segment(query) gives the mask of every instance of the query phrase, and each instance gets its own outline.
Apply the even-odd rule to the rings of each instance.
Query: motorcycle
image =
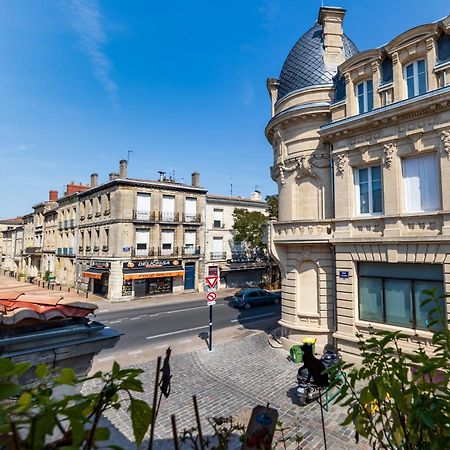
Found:
[[[316,384],[307,367],[303,364],[298,370],[297,379],[298,386],[296,392],[300,405],[305,406],[309,403],[319,398],[321,391],[323,387]],[[340,357],[336,348],[329,344],[324,347],[324,352],[320,359],[326,369],[336,364],[340,361]]]

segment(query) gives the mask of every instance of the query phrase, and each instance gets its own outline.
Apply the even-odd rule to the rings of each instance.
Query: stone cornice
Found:
[[[394,103],[384,107],[379,108],[367,113],[354,116],[332,123],[322,126],[318,131],[325,143],[332,143],[336,138],[347,137],[383,128],[393,124],[400,123],[415,118],[428,115],[436,114],[437,111],[450,109],[450,86],[429,92],[420,96]]]

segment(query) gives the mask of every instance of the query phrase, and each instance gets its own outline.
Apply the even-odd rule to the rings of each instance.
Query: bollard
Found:
[[[50,285],[52,286],[52,290],[54,290],[55,286],[54,284]]]
[[[47,289],[50,289],[50,282],[48,282],[47,285]]]
[[[68,292],[70,292],[70,287],[68,287]]]
[[[61,284],[59,286],[61,292],[62,288],[62,285]]]
[[[86,298],[88,298],[88,290],[86,290]]]

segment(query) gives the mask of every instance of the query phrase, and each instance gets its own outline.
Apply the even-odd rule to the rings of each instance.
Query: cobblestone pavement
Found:
[[[298,406],[294,397],[297,365],[288,360],[286,350],[274,349],[267,344],[267,333],[260,332],[239,340],[216,346],[213,352],[206,350],[199,350],[171,357],[172,379],[172,389],[169,399],[163,399],[157,423],[155,449],[172,449],[170,414],[176,414],[178,432],[195,425],[195,419],[192,403],[192,395],[197,395],[200,412],[203,421],[204,435],[211,432],[206,422],[207,417],[232,415],[246,423],[253,407],[259,404],[264,405],[268,403],[278,409],[283,425],[290,428],[289,437],[301,432],[304,437],[302,448],[310,450],[324,448],[319,404],[314,403],[304,407]],[[362,444],[355,444],[353,432],[338,425],[344,418],[344,409],[332,404],[329,413],[325,412],[325,420],[328,448],[336,450],[369,449]],[[113,441],[123,446],[132,436],[128,415],[124,409],[116,411],[108,411],[106,419],[117,428],[113,432]],[[145,393],[140,396],[151,403],[156,365],[156,361],[136,366],[145,369]],[[293,449],[298,447],[292,442],[286,448]],[[238,448],[240,444],[236,440],[231,448]],[[126,448],[135,448],[130,442]]]

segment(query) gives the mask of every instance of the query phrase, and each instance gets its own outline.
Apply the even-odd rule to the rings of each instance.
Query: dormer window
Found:
[[[405,76],[407,91],[407,97],[410,98],[425,93],[427,89],[426,86],[426,69],[425,60],[418,60],[413,62],[405,67]]]
[[[361,114],[373,110],[373,80],[366,80],[356,85],[356,89],[358,101],[358,113]]]

